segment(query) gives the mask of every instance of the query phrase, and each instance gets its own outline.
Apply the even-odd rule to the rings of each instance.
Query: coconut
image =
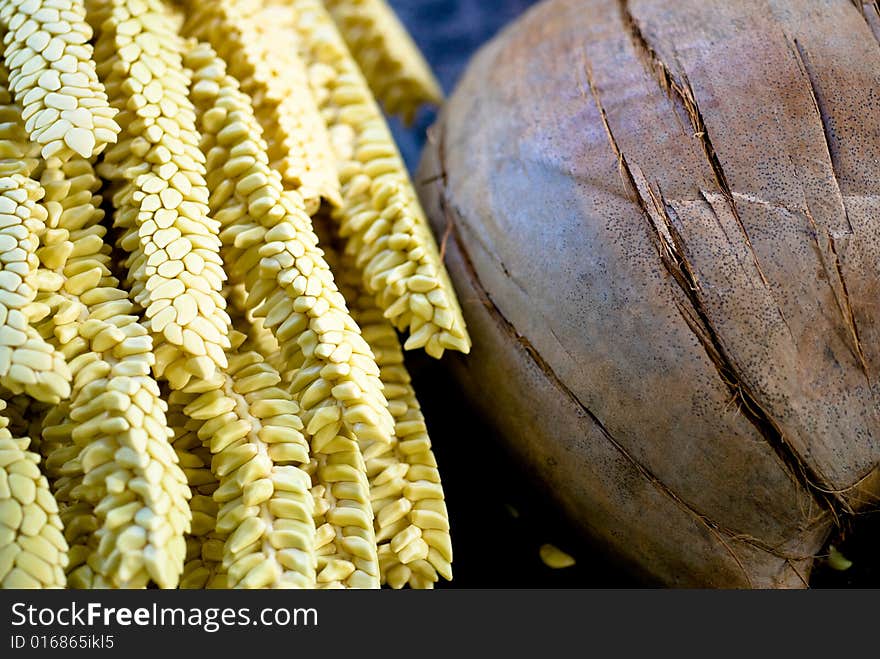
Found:
[[[553,0],[539,4],[477,54],[434,128],[417,178],[474,340],[472,355],[447,359],[457,380],[504,444],[545,485],[574,525],[651,582],[688,587],[802,587],[829,534],[842,519],[876,505],[880,491],[880,143],[880,19],[874,4],[837,0]]]

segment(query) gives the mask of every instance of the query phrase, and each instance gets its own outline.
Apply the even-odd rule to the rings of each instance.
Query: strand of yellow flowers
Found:
[[[420,106],[427,104],[439,105],[444,98],[439,84],[417,46],[392,9],[385,0],[325,0],[326,5],[376,97],[388,113],[400,115],[408,123],[412,122]]]
[[[211,470],[211,453],[198,436],[198,431],[203,422],[186,417],[180,405],[169,405],[168,421],[174,432],[173,446],[186,477],[191,491],[190,508],[192,516],[191,530],[186,537],[186,557],[180,584],[181,589],[228,589],[228,582],[223,564],[223,547],[227,534],[216,532],[218,505],[213,499],[213,495],[220,483]]]
[[[183,391],[171,392],[171,402],[193,421],[189,426],[213,455],[210,468],[218,480],[212,496],[218,507],[215,514],[215,539],[223,539],[222,568],[226,573],[228,587],[237,588],[314,588],[316,565],[314,551],[315,534],[309,476],[300,466],[309,463],[308,446],[301,432],[303,425],[299,415],[299,407],[283,389],[277,387],[282,378],[257,353],[244,344],[245,334],[233,330],[228,369],[220,389],[190,386]]]
[[[7,85],[7,70],[0,65],[0,260],[3,266],[0,276],[0,383],[14,393],[25,393],[41,401],[56,404],[70,395],[71,374],[64,357],[41,337],[31,323],[32,319],[44,310],[36,303],[38,267],[37,250],[40,236],[45,230],[46,211],[38,202],[45,192],[31,176],[37,165],[33,147],[27,144],[19,108],[13,103]]]
[[[316,197],[337,203],[332,192],[312,194],[307,171],[321,157],[330,162],[330,149],[309,139],[308,120],[325,135],[323,120],[287,101],[294,93],[315,107],[300,54],[286,46],[302,37],[302,15],[277,2],[252,5],[246,34],[256,38],[257,78],[279,80],[262,99],[248,99],[211,51],[197,46],[186,62],[201,78],[183,67],[182,14],[158,0],[88,0],[87,26],[77,0],[0,0],[0,25],[6,26],[7,59],[14,60],[12,88],[21,95],[31,147],[0,136],[12,192],[27,230],[24,315],[29,339],[68,359],[75,373],[72,396],[40,395],[57,405],[29,430],[43,429],[41,445],[72,544],[69,585],[85,587],[142,587],[147,585],[201,587],[377,587],[380,579],[396,586],[428,587],[449,573],[448,522],[429,441],[406,372],[393,367],[403,358],[393,329],[374,305],[373,290],[352,298],[382,354],[381,370],[337,288],[307,214],[317,212]],[[96,176],[88,159],[116,140],[114,113],[125,128],[120,143],[106,152],[99,172],[110,181],[132,299],[146,312],[145,324],[111,272]],[[220,245],[233,281],[246,291],[243,305],[254,339],[233,331],[225,309]],[[423,346],[436,357],[456,342],[406,313],[385,313],[411,332],[409,347]],[[267,147],[252,108],[274,106],[286,127]],[[395,264],[383,272],[384,292],[419,301],[406,291],[414,273]],[[30,21],[50,35],[49,52],[34,65],[23,63],[37,42],[27,43]],[[173,431],[152,370],[174,389]],[[60,68],[58,88],[41,87],[40,78],[54,85],[53,61],[78,59],[75,72]],[[435,321],[447,322],[441,293],[425,291]],[[37,123],[57,110],[68,141]],[[90,28],[97,32],[96,58],[111,104],[100,87],[88,41]],[[347,150],[345,121],[335,126],[335,147]],[[388,266],[388,236],[382,236],[379,266]],[[346,107],[338,115],[355,124],[360,107]],[[395,393],[390,405],[382,392],[382,377]],[[401,201],[386,184],[384,203]],[[63,53],[56,58],[54,34],[61,34]],[[94,100],[68,108],[66,97]],[[200,142],[190,90],[199,107]],[[42,145],[44,162],[27,157]],[[63,374],[66,364],[52,364],[51,375]],[[312,67],[311,82],[320,79],[321,67]],[[430,279],[430,266],[414,274]],[[418,244],[406,256],[419,260]],[[314,54],[315,42],[300,52]],[[272,349],[272,361],[259,353]]]
[[[134,306],[110,270],[110,247],[103,241],[106,233],[98,192],[101,184],[88,160],[74,158],[65,163],[50,159],[44,166],[40,181],[46,191],[47,226],[39,256],[45,272],[58,282],[44,290],[43,302],[51,313],[42,321],[42,334],[50,335],[76,370],[72,400],[48,414],[43,436],[52,447],[46,460],[64,479],[56,489],[65,504],[64,517],[71,530],[70,542],[77,547],[71,566],[71,585],[82,587],[143,587],[152,581],[165,588],[175,587],[183,567],[184,535],[190,524],[186,479],[168,442],[171,432],[165,419],[166,405],[150,372],[154,360],[151,337],[137,319]],[[81,529],[89,529],[88,541],[78,541]]]
[[[81,0],[3,0],[0,4],[0,24],[4,31],[4,58],[9,71],[10,88],[23,110],[26,131],[31,141],[40,145],[42,158],[57,158],[63,161],[75,156],[91,158],[101,153],[108,143],[115,143],[120,129],[115,120],[116,110],[110,107],[104,88],[98,79],[91,44],[92,30],[85,19],[85,9]]]
[[[311,84],[328,127],[336,154],[344,204],[333,216],[338,220],[340,235],[347,240],[345,250],[360,270],[365,290],[375,296],[386,317],[400,330],[409,330],[405,349],[424,348],[429,355],[439,358],[447,348],[468,353],[470,341],[454,291],[426,218],[387,125],[362,75],[326,9],[319,0],[284,0],[292,12],[299,37],[300,53],[309,66]]]
[[[172,389],[180,389],[192,378],[209,380],[227,365],[225,349],[229,347],[228,330],[230,324],[221,291],[225,277],[219,252],[218,223],[208,216],[204,155],[199,151],[194,109],[188,95],[189,79],[182,65],[183,39],[176,33],[176,19],[159,0],[87,0],[87,17],[97,32],[96,59],[112,105],[120,110],[119,121],[125,128],[119,145],[107,151],[98,173],[117,184],[114,224],[125,232],[118,244],[130,255],[126,262],[132,299],[145,310],[145,325],[155,339],[155,376],[167,379]]]
[[[235,79],[225,73],[223,61],[204,43],[191,51],[187,61],[194,71],[193,96],[201,113],[202,145],[207,155],[212,209],[224,227],[220,235],[228,249],[225,258],[233,283],[242,282],[248,291],[246,305],[275,335],[277,342],[294,350],[285,366],[291,392],[300,405],[319,482],[334,484],[327,489],[334,497],[325,514],[326,526],[318,529],[319,585],[378,586],[379,572],[365,469],[360,444],[389,443],[393,429],[373,355],[347,311],[343,297],[336,288],[299,194],[283,190],[279,175],[269,168],[266,148],[247,96],[241,92]]]
[[[210,43],[226,63],[230,74],[237,78],[243,92],[250,96],[255,115],[262,128],[271,167],[280,173],[285,187],[298,190],[310,215],[316,212],[322,199],[337,207],[341,202],[339,183],[326,129],[308,86],[308,78],[304,64],[290,44],[295,35],[283,16],[271,15],[259,0],[194,0],[188,4],[189,16],[184,28],[186,34]]]
[[[404,355],[395,329],[383,315],[371,295],[365,292],[356,268],[332,246],[340,241],[333,235],[331,223],[325,220],[316,225],[328,259],[340,283],[340,287],[376,358],[391,413],[395,420],[395,436],[392,444],[368,447],[364,452],[375,524],[382,581],[394,587],[431,588],[440,576],[451,580],[452,551],[449,522],[442,484],[423,416],[404,362]]]
[[[32,398],[24,394],[13,394],[7,390],[0,389],[0,396],[6,403],[4,414],[9,422],[8,428],[14,437],[30,437],[29,450],[41,451],[43,421],[46,413],[52,406]],[[41,327],[37,326],[38,332]]]
[[[289,387],[290,381],[295,374],[295,370],[288,370],[285,365],[291,362],[290,354],[286,357],[271,330],[265,327],[263,319],[254,315],[247,307],[247,291],[243,283],[227,288],[227,298],[236,327],[247,333],[249,345],[261,355],[274,368],[282,375],[282,383],[285,388]]]
[[[64,569],[67,563],[67,545],[62,530],[57,504],[51,492],[46,478],[39,469],[40,455],[27,450],[30,440],[26,438],[13,438],[8,426],[9,420],[0,414],[0,588],[63,588],[66,582]],[[6,408],[5,401],[0,400],[0,412]]]

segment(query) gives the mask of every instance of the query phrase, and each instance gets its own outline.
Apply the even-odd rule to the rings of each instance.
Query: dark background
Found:
[[[447,95],[451,93],[472,54],[484,43],[533,4],[535,0],[389,0],[392,5],[424,53]],[[424,140],[425,131],[435,119],[435,111],[423,108],[412,129],[406,130],[397,120],[392,120],[392,128],[408,166],[415,170]]]
[[[637,587],[652,584],[640,584],[589,543],[575,536],[543,492],[532,485],[524,472],[507,457],[499,439],[474,414],[440,364],[416,352],[406,356],[423,407],[443,479],[452,526],[454,581],[446,587],[466,588],[505,587]],[[451,94],[470,57],[482,44],[535,3],[530,0],[389,0],[430,62],[447,95]],[[831,570],[824,560],[817,560],[811,581],[814,587],[877,587],[880,583],[880,514],[845,521],[833,541],[855,565],[845,572]],[[413,127],[407,128],[392,118],[392,129],[409,168],[415,171],[427,129],[437,117],[433,110],[423,109]],[[576,557],[576,566],[556,571],[545,566],[537,553],[543,543],[552,543]],[[493,475],[486,474],[485,464],[493,464]]]

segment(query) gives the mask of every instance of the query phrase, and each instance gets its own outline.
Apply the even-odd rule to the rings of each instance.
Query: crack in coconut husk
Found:
[[[496,304],[482,283],[465,245],[471,243],[462,237],[460,224],[455,218],[460,215],[460,210],[450,206],[449,196],[446,192],[447,179],[445,168],[445,133],[430,138],[437,150],[441,171],[421,183],[437,183],[443,191],[439,196],[440,210],[445,221],[445,242],[454,242],[471,285],[477,293],[481,304],[504,332],[511,336],[526,355],[553,385],[557,388],[590,419],[606,440],[658,491],[699,522],[732,558],[742,571],[748,583],[752,583],[750,574],[730,542],[739,542],[783,560],[804,584],[809,583],[794,563],[812,560],[814,555],[796,555],[786,551],[780,546],[773,546],[750,534],[744,533],[721,524],[704,513],[680,496],[628,451],[596,414],[563,382],[527,337],[521,334]],[[804,527],[804,532],[824,523],[829,512],[834,512],[830,505],[823,505]],[[510,275],[498,259],[485,245],[480,245],[495,260],[510,279]],[[791,478],[797,478],[792,471]],[[802,487],[807,487],[798,480]]]

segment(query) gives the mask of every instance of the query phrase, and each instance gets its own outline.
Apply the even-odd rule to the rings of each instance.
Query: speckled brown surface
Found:
[[[472,356],[453,360],[465,390],[521,460],[534,467],[572,520],[653,579],[676,585],[741,586],[802,586],[835,516],[869,504],[880,447],[877,400],[878,240],[872,228],[878,209],[876,170],[880,48],[868,22],[849,0],[736,2],[557,0],[537,8],[477,57],[445,111],[419,177],[440,234],[452,223],[447,256],[475,342]]]

